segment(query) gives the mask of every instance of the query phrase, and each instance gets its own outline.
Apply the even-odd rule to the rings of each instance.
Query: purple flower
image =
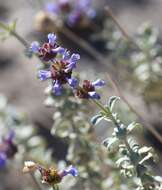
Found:
[[[46,80],[50,78],[51,78],[51,71],[41,70],[38,72],[38,76],[40,79],[40,80],[44,81],[42,80]]]
[[[40,46],[38,42],[36,41],[32,42],[31,45],[30,49],[31,49],[33,53],[38,53],[40,48]]]
[[[96,16],[96,12],[92,7],[92,0],[78,0],[78,6],[77,4],[78,9],[82,10],[82,12],[84,12],[88,17],[92,18]]]
[[[12,159],[16,153],[17,151],[17,145],[15,145],[15,142],[14,144],[13,139],[15,135],[14,131],[11,130],[6,138],[2,138],[1,142],[0,143],[0,167],[4,167],[5,166],[8,159]]]
[[[65,50],[65,49],[59,46],[60,47],[58,47],[50,50],[54,53],[57,54],[57,53],[64,54]]]
[[[57,5],[59,4],[53,3],[47,3],[45,9],[48,10],[46,11],[50,13],[54,13],[58,14],[60,10],[59,6]]]
[[[48,37],[48,41],[46,44],[46,42],[44,43],[40,46],[38,42],[32,42],[31,46],[30,47],[30,53],[32,50],[32,52],[37,54],[43,61],[53,61],[56,57],[59,54],[63,55],[65,51],[65,49],[58,45],[56,41],[56,35],[52,33],[49,33],[47,37]]]
[[[63,54],[62,57],[64,61],[66,61],[70,59],[70,51],[69,51],[65,49]]]
[[[104,85],[104,81],[103,81],[100,79],[97,80],[93,83],[92,83],[88,80],[84,80],[83,83],[82,87],[78,88],[77,88],[75,93],[77,97],[84,99],[100,99],[100,95],[95,91],[96,89],[95,87],[103,86]]]
[[[6,154],[5,154],[1,152],[0,153],[0,168],[2,168],[6,165],[7,159]]]
[[[66,69],[65,68],[65,72],[67,72],[74,69],[75,68],[76,68],[77,61],[80,59],[80,55],[78,54],[72,54],[69,60],[68,61],[69,63]]]
[[[72,54],[70,60],[68,61],[72,63],[73,62],[77,63],[76,62],[80,59],[80,55],[78,54]]]
[[[63,177],[70,174],[71,175],[75,177],[78,176],[78,170],[74,167],[72,165],[67,168],[68,169],[63,170],[63,172],[61,174],[62,178]]]
[[[57,38],[55,34],[51,33],[48,34],[49,45],[50,43],[53,47],[56,42],[56,38]]]
[[[74,11],[70,13],[68,17],[67,24],[72,27],[73,26],[77,24],[81,19],[81,12],[78,10],[74,10]]]
[[[11,130],[5,140],[7,142],[11,144],[12,142],[13,144],[13,140],[15,136],[15,132],[12,130]]]
[[[71,79],[67,79],[67,80],[69,84],[72,88],[76,88],[78,85],[78,80],[75,78],[69,78]]]
[[[101,87],[105,85],[105,81],[101,80],[102,79],[98,79],[91,84],[94,85],[96,87]]]
[[[94,99],[100,100],[98,99],[100,99],[100,95],[94,91],[92,92],[88,92],[89,96],[89,98]]]
[[[77,0],[74,7],[70,13],[69,13],[67,21],[69,25],[69,26],[73,26],[80,22],[84,17],[93,18],[96,16],[96,12],[92,7],[92,1],[90,0]]]
[[[53,86],[53,91],[56,96],[57,96],[61,95],[62,87],[60,83],[58,82],[60,81],[56,81]]]
[[[90,18],[95,18],[96,16],[96,11],[92,8],[90,8],[87,12],[87,16]]]
[[[105,85],[105,83],[103,80],[99,79],[93,82],[91,82],[88,80],[84,80],[83,83],[82,88],[79,84],[78,80],[72,76],[73,72],[73,69],[75,69],[78,61],[80,59],[80,55],[73,53],[70,57],[70,53],[68,50],[61,47],[57,44],[56,39],[56,35],[52,33],[51,33],[49,34],[48,35],[48,43],[44,43],[41,47],[37,48],[38,50],[38,55],[43,58],[44,61],[51,61],[52,63],[50,67],[50,70],[40,70],[38,73],[38,77],[43,81],[49,79],[51,79],[53,85],[52,90],[55,95],[61,95],[62,90],[64,85],[67,84],[71,87],[73,88],[74,92],[79,98],[86,99],[100,99],[100,95],[96,92],[96,87],[101,87]],[[35,47],[35,43],[33,43],[33,47]]]

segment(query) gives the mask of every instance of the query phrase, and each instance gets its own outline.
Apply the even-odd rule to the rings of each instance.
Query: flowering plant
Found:
[[[68,50],[60,46],[57,42],[55,34],[51,33],[47,36],[49,40],[41,45],[37,41],[31,44],[29,52],[34,54],[45,64],[45,68],[38,71],[38,77],[41,81],[50,80],[50,85],[46,91],[47,96],[50,101],[46,101],[50,106],[54,106],[56,101],[58,103],[56,107],[57,111],[54,114],[54,125],[51,131],[53,134],[66,139],[69,145],[66,160],[67,161],[78,167],[71,166],[66,169],[61,170],[54,167],[46,167],[46,164],[38,164],[41,162],[25,161],[23,171],[25,173],[30,173],[33,177],[33,172],[39,171],[42,182],[50,186],[54,189],[58,189],[58,183],[63,182],[63,178],[68,175],[77,176],[79,170],[79,177],[80,181],[77,184],[81,183],[80,188],[84,187],[86,189],[104,189],[103,184],[101,180],[105,181],[105,175],[108,171],[105,164],[111,163],[110,167],[114,168],[121,173],[127,180],[124,181],[125,184],[130,181],[131,185],[125,185],[126,189],[132,188],[138,190],[162,190],[162,181],[161,177],[152,174],[150,163],[153,163],[156,159],[155,153],[151,147],[142,146],[134,139],[134,130],[139,129],[140,125],[134,122],[128,125],[123,123],[114,108],[116,101],[121,98],[114,96],[109,99],[107,104],[103,105],[100,100],[102,96],[96,91],[98,87],[103,87],[105,84],[104,80],[98,79],[92,82],[88,79],[83,80],[81,86],[78,77],[75,76],[74,71],[81,56],[77,53],[71,54]],[[87,108],[90,101],[101,110],[91,120],[92,125],[96,125],[103,120],[112,124],[113,126],[113,134],[103,141],[103,144],[107,149],[109,153],[109,158],[105,160],[105,153],[96,144],[96,135],[93,128],[90,123],[86,121],[84,112]],[[13,157],[17,151],[16,142],[14,144],[13,133],[9,133],[9,136],[2,138],[0,145],[0,165],[4,166],[7,160]],[[2,25],[5,30],[7,30],[18,39],[27,47],[29,45],[16,34],[12,27],[6,27]],[[56,11],[59,11],[65,8],[68,8],[68,1],[61,1],[61,3]],[[121,189],[121,184],[117,185],[115,180],[114,190]],[[40,185],[34,177],[34,179],[37,185],[41,189]],[[116,174],[118,181],[122,179]],[[101,152],[104,156],[100,156]],[[34,160],[33,158],[29,160]],[[52,165],[51,163],[47,165]]]

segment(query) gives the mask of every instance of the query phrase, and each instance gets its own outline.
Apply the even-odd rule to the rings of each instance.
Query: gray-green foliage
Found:
[[[114,124],[113,132],[111,136],[105,139],[103,142],[104,145],[110,153],[115,153],[115,163],[117,168],[119,168],[120,172],[123,176],[127,178],[132,178],[134,181],[134,176],[137,180],[137,184],[136,185],[138,190],[150,190],[155,189],[153,190],[158,190],[162,188],[161,181],[161,177],[158,177],[152,174],[152,171],[150,165],[155,161],[156,157],[154,152],[152,148],[151,147],[141,146],[136,140],[133,136],[134,132],[134,130],[138,130],[138,128],[141,128],[140,124],[133,122],[127,126],[127,125],[123,124],[118,115],[114,110],[112,106],[118,98],[119,97],[111,97],[108,102],[108,104],[104,107],[100,109],[102,109],[99,113],[102,117],[102,119],[106,119]],[[92,121],[94,124],[98,122],[95,115],[92,119]]]
[[[46,150],[46,144],[42,137],[38,135],[37,136],[37,131],[35,127],[28,122],[26,115],[9,104],[8,103],[6,97],[2,95],[0,95],[0,125],[1,137],[6,136],[12,129],[15,133],[15,142],[18,146],[18,152],[16,155],[16,157],[20,163],[25,159],[32,159],[38,162],[47,163],[51,162],[51,152],[50,150]]]
[[[82,188],[91,189],[101,189],[102,182],[104,178],[102,172],[102,168],[104,164],[104,156],[102,156],[102,150],[100,150],[100,146],[96,144],[96,136],[93,128],[90,124],[88,116],[92,107],[85,102],[85,101],[75,98],[73,94],[70,89],[65,89],[61,97],[55,96],[52,94],[49,87],[46,91],[47,95],[47,99],[45,101],[46,105],[54,107],[55,111],[53,116],[54,122],[51,132],[52,134],[57,136],[63,139],[67,142],[68,146],[68,152],[66,157],[67,161],[68,161],[77,167],[79,171],[79,176],[76,180],[76,185]]]

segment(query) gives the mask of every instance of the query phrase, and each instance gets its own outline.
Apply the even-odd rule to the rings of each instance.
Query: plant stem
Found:
[[[43,190],[39,183],[38,182],[35,178],[35,177],[31,172],[30,175],[34,183],[38,190]]]
[[[108,117],[108,119],[110,118],[116,127],[119,129],[120,127],[118,123],[112,114],[112,113],[108,107],[106,109],[99,101],[93,100],[93,101],[101,110],[105,112],[105,113]],[[123,141],[123,142],[125,145],[129,153],[129,155],[131,155],[133,151],[132,150],[128,142],[127,137],[128,136],[126,136]],[[137,164],[135,163],[130,159],[133,165],[135,165],[136,171],[137,174],[137,167],[136,169]],[[140,180],[143,185],[143,182],[140,176],[137,177],[140,179]]]
[[[119,128],[119,126],[112,113],[109,108],[110,107],[106,107],[106,109],[99,101],[95,100],[92,101],[105,113],[108,118],[110,118],[116,127]]]
[[[162,138],[160,134],[153,128],[151,124],[144,119],[141,115],[130,103],[125,97],[121,91],[119,86],[115,84],[115,80],[114,82],[108,74],[107,76],[109,81],[111,82],[113,89],[115,89],[116,92],[125,103],[132,112],[137,116],[139,120],[143,125],[145,127],[146,127],[149,132],[162,144]]]
[[[107,14],[108,15],[109,15],[118,28],[121,32],[126,40],[131,43],[134,44],[134,45],[137,49],[142,50],[134,40],[127,32],[121,25],[113,13],[109,6],[107,6],[106,5],[105,10]]]
[[[59,190],[59,186],[58,185],[54,185],[53,187],[52,185],[53,190]]]
[[[0,23],[0,28],[1,28],[8,32],[14,37],[27,49],[28,49],[30,45],[29,45],[27,41],[14,30],[11,30],[10,27],[9,27],[3,23],[1,21]],[[44,66],[44,63],[40,58],[38,55],[34,54],[34,57],[35,55]]]
[[[10,31],[11,35],[12,35],[23,45],[24,45],[25,48],[28,48],[29,46],[30,45],[26,42],[28,41],[24,41],[26,40],[20,36],[16,31]]]

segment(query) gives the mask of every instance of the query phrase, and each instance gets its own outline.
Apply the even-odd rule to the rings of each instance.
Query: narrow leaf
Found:
[[[109,98],[108,105],[111,111],[112,111],[114,107],[116,102],[121,99],[119,98],[121,97],[113,96]]]
[[[103,116],[99,114],[97,115],[96,115],[91,118],[91,122],[93,125],[97,125],[103,118]]]

